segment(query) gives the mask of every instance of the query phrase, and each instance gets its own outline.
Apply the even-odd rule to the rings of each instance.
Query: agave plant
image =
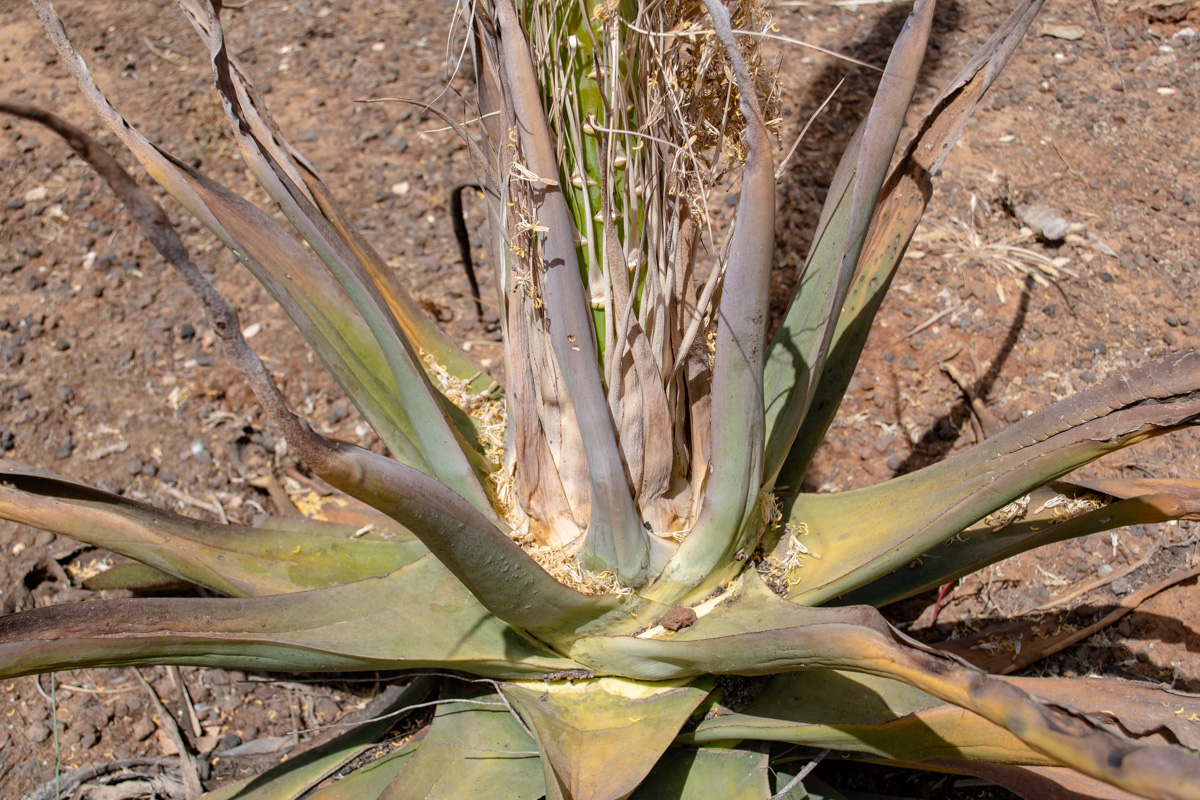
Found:
[[[1108,452],[1200,420],[1200,355],[1189,351],[1151,362],[1023,420],[957,457],[870,488],[827,495],[795,492],[840,404],[872,321],[931,194],[931,179],[1042,4],[1017,0],[1014,13],[939,96],[898,158],[894,157],[933,19],[933,1],[918,0],[896,41],[873,105],[844,152],[783,325],[767,340],[776,178],[783,166],[773,129],[781,98],[757,48],[766,22],[761,3],[688,0],[475,1],[464,13],[476,74],[480,134],[446,119],[466,141],[486,200],[505,351],[504,390],[429,322],[341,209],[313,165],[287,142],[222,37],[220,1],[178,0],[209,51],[216,85],[245,163],[295,231],[150,143],[104,99],[48,0],[33,0],[52,41],[92,106],[152,177],[215,234],[274,296],[389,450],[390,457],[321,436],[295,415],[241,335],[236,313],[194,266],[163,212],[94,140],[54,115],[10,102],[3,107],[59,131],[107,180],[143,231],[200,299],[211,325],[270,420],[314,473],[363,505],[371,527],[284,516],[258,528],[199,523],[10,461],[1,462],[0,515],[103,547],[228,597],[106,600],[38,609],[0,618],[0,676],[99,666],[165,664],[294,671],[409,670],[483,678],[475,694],[444,694],[427,729],[408,744],[316,793],[304,794],[449,678],[416,679],[390,703],[389,715],[216,797],[767,798],[836,796],[808,774],[824,752],[985,776],[1028,796],[1113,796],[1101,781],[1145,798],[1200,798],[1197,737],[1173,708],[1195,702],[1118,682],[995,677],[899,633],[872,607],[912,595],[1034,546],[1125,525],[1197,514],[1194,482],[1065,482],[1060,477]],[[734,182],[740,190],[731,224],[717,225],[708,200]],[[734,679],[757,676],[748,701],[731,710]]]

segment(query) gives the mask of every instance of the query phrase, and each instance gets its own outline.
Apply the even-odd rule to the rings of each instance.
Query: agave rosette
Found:
[[[287,519],[256,529],[195,522],[10,461],[0,462],[0,515],[104,547],[226,597],[109,600],[40,609],[0,618],[0,674],[8,676],[91,666],[173,664],[280,670],[452,670],[493,680],[472,697],[446,696],[423,737],[308,797],[461,797],[502,786],[506,797],[821,797],[811,755],[832,749],[874,760],[977,774],[1029,795],[1109,796],[1101,781],[1148,798],[1200,797],[1196,735],[1139,724],[1161,709],[1154,691],[1120,683],[997,678],[899,634],[874,608],[1048,541],[1198,513],[1194,482],[1063,484],[1060,477],[1112,450],[1193,424],[1200,416],[1200,354],[1182,353],[1146,364],[1021,421],[962,455],[870,488],[830,495],[772,493],[798,484],[832,421],[883,296],[930,197],[931,179],[1042,4],[1024,0],[938,98],[892,166],[933,19],[933,2],[918,0],[897,39],[873,105],[851,141],[835,177],[795,294],[778,333],[767,340],[768,288],[774,244],[777,88],[756,47],[766,19],[759,4],[704,1],[475,2],[467,13],[483,134],[466,140],[485,196],[505,347],[505,393],[428,320],[339,207],[315,167],[286,141],[222,36],[219,1],[178,0],[210,53],[215,82],[245,164],[286,217],[291,230],[147,140],[107,102],[47,0],[33,0],[51,38],[90,104],[155,180],[226,244],[275,297],[390,451],[390,457],[323,437],[295,415],[241,335],[236,313],[197,270],[161,210],[92,139],[55,116],[12,102],[0,107],[55,129],[104,176],[147,236],[193,290],[266,415],[315,474],[368,507],[393,534],[385,540],[351,526]],[[251,782],[213,791],[213,798],[299,798],[390,725],[373,721]],[[997,533],[987,516],[1030,494],[1096,498],[1080,515],[1021,520]],[[723,710],[720,676],[774,676],[738,714]],[[734,223],[715,236],[707,205],[734,181],[740,186]],[[387,702],[395,715],[436,693],[437,681],[419,679]],[[936,546],[943,559],[896,571]],[[785,760],[762,741],[794,744]]]

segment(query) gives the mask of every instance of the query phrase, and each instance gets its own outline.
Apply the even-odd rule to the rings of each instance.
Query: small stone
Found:
[[[660,618],[658,623],[664,628],[670,631],[678,631],[684,628],[690,627],[697,619],[697,614],[693,609],[681,606],[675,606]]]
[[[75,399],[75,394],[71,388],[67,386],[60,386],[57,387],[57,393],[61,401],[65,404],[71,404]]]
[[[46,281],[41,277],[37,275],[30,275],[27,280],[27,288],[31,291],[36,291],[46,286]]]
[[[1105,355],[1108,351],[1106,345],[1102,343],[1092,343],[1087,345],[1087,349],[1095,355]]]
[[[54,347],[55,351],[63,352],[70,349],[71,346],[69,342],[63,339],[60,339],[55,342]]]
[[[1105,577],[1113,573],[1113,568],[1110,564],[1106,563],[1100,566],[1097,570],[1097,575],[1100,577]]]
[[[37,722],[26,727],[24,733],[26,740],[34,744],[38,744],[47,740],[51,734],[51,728],[45,723],[41,722]]]
[[[32,396],[28,389],[24,387],[18,387],[14,395],[14,400],[18,402],[22,402],[31,398]]]
[[[154,477],[158,474],[158,469],[156,465],[152,463],[145,463],[141,469],[141,474],[147,477]]]
[[[315,701],[313,708],[313,712],[319,722],[327,723],[335,721],[340,711],[340,706],[333,699],[326,697],[322,697]]]
[[[105,272],[112,268],[114,261],[113,255],[108,253],[97,256],[93,264],[93,269],[100,272]]]
[[[5,432],[0,438],[0,452],[7,452],[13,450],[15,447],[15,441],[14,434],[11,432]]]
[[[79,747],[83,749],[89,749],[96,744],[99,738],[99,734],[96,728],[92,725],[85,722],[81,722],[71,726],[71,734]]]
[[[1178,319],[1172,315],[1168,315],[1164,317],[1164,321],[1168,326],[1173,327],[1177,327],[1181,324]]]
[[[154,301],[157,294],[153,291],[145,291],[138,295],[135,301],[135,304],[138,309],[144,309],[151,305]]]
[[[1113,275],[1107,272],[1101,272],[1099,276],[1102,282],[1109,283],[1113,283],[1115,279],[1114,279]]]
[[[58,460],[62,460],[68,458],[72,453],[74,449],[74,443],[69,442],[56,448],[53,452],[53,457]]]
[[[332,404],[329,409],[327,415],[327,421],[331,424],[336,424],[347,418],[350,414],[348,403],[342,399]]]
[[[1096,380],[1096,376],[1094,372],[1089,370],[1080,373],[1080,380],[1088,384],[1093,384]]]
[[[149,719],[143,717],[134,724],[132,731],[132,736],[135,741],[143,741],[154,733],[157,726]]]
[[[167,484],[174,484],[177,480],[177,474],[171,470],[167,469],[162,471],[157,475],[160,481]]]
[[[6,208],[9,210],[19,210],[25,207],[26,201],[21,197],[12,199],[6,203]]]
[[[194,326],[190,323],[184,323],[179,330],[179,339],[184,342],[190,342],[195,337],[196,333]]]
[[[887,468],[893,472],[897,472],[904,466],[904,459],[897,455],[893,455],[888,458],[886,462]]]
[[[1130,586],[1127,578],[1118,578],[1112,582],[1111,587],[1114,594],[1118,596],[1125,596],[1130,590]]]
[[[144,464],[140,458],[132,457],[126,461],[125,466],[126,472],[131,475],[137,475],[142,471]]]

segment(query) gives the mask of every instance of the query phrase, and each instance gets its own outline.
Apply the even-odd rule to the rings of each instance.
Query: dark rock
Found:
[[[183,323],[179,330],[179,339],[184,342],[190,342],[195,337],[196,331],[194,327],[191,323]]]
[[[0,346],[0,355],[10,366],[19,366],[24,360],[24,349],[18,346],[14,347]]]
[[[1088,350],[1095,355],[1102,355],[1107,354],[1108,350],[1106,345],[1102,343],[1092,343],[1087,345]]]
[[[17,402],[22,402],[31,398],[31,393],[24,387],[18,387],[14,395],[14,400]]]
[[[6,203],[6,208],[9,210],[20,210],[26,205],[24,198],[19,197],[11,200]]]
[[[41,277],[37,275],[30,275],[27,280],[27,289],[31,291],[36,291],[46,286],[46,281]]]
[[[57,393],[61,401],[65,404],[69,404],[75,400],[76,395],[70,387],[61,385],[57,387]]]
[[[71,345],[69,342],[63,339],[60,339],[55,342],[54,347],[56,351],[62,352],[70,349]]]
[[[62,460],[68,458],[72,453],[74,449],[74,442],[69,442],[56,448],[53,452],[53,457],[58,460]]]
[[[89,749],[96,744],[99,738],[99,734],[95,726],[82,721],[71,726],[70,732],[70,736],[81,749]]]

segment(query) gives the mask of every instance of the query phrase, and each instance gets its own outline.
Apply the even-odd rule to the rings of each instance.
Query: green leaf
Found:
[[[602,673],[617,673],[644,681],[708,673],[749,675],[827,669],[843,670],[897,680],[975,714],[1011,732],[1032,749],[1064,765],[1147,797],[1180,799],[1200,797],[1200,753],[1150,742],[1135,742],[1106,730],[1090,717],[1065,706],[1039,702],[1014,683],[991,677],[956,659],[901,636],[870,607],[810,608],[791,603],[770,593],[755,571],[748,571],[722,594],[696,608],[697,622],[676,633],[655,627],[634,636],[591,637],[579,640],[570,650],[571,657]],[[1168,772],[1179,776],[1179,781],[1163,785],[1161,775]]]
[[[734,228],[730,239],[719,307],[711,391],[711,465],[700,510],[692,530],[647,592],[649,597],[670,603],[695,591],[700,594],[729,579],[736,552],[744,545],[749,521],[757,506],[764,468],[763,367],[770,280],[773,252],[775,199],[774,168],[769,138],[751,76],[732,31],[729,9],[714,0],[704,0],[728,59],[739,91],[739,107],[746,124],[742,139],[747,147]]]
[[[483,675],[520,679],[550,672],[579,669],[580,665],[555,655],[524,634],[495,618],[430,554],[388,575],[328,589],[256,598],[193,598],[108,600],[37,609],[0,618],[0,677],[96,666],[171,664],[266,670],[323,671],[439,668],[460,669]]]
[[[531,57],[513,1],[502,0],[495,5],[494,18],[499,34],[498,60],[503,78],[500,84],[517,118],[514,133],[519,140],[525,167],[540,179],[534,181],[536,218],[546,230],[539,234],[540,257],[545,270],[539,278],[551,348],[574,412],[585,455],[590,491],[590,518],[581,556],[593,571],[611,569],[623,584],[636,587],[645,581],[650,562],[650,543],[629,492],[612,419],[599,374],[596,339],[574,239],[575,229],[559,180],[555,146],[540,102],[538,85]]]
[[[419,747],[420,742],[413,740],[393,752],[375,759],[333,783],[308,795],[304,800],[377,800]]]
[[[284,309],[328,369],[398,459],[426,472],[432,469],[416,446],[415,430],[404,407],[394,401],[393,382],[379,346],[346,295],[319,260],[260,209],[157,148],[115,110],[96,85],[78,52],[73,48],[49,0],[39,0],[34,5],[64,64],[70,69],[90,105],[154,179],[207,228],[252,272]]]
[[[700,702],[710,693],[707,687],[637,683],[611,678],[570,682],[506,684],[501,689],[536,733],[545,760],[547,785],[557,787],[557,796],[574,800],[615,800],[626,797],[650,771]]]
[[[1200,511],[1200,482],[1192,480],[1134,480],[1055,482],[1036,490],[1012,507],[1015,518],[1007,521],[1003,510],[974,525],[922,556],[920,560],[888,574],[836,600],[837,604],[866,604],[880,606],[947,583],[1016,554],[1049,544],[1131,525],[1156,523],[1176,519],[1196,519]]]
[[[388,308],[384,297],[350,247],[301,188],[303,181],[295,172],[286,153],[274,143],[252,86],[225,46],[218,8],[195,0],[185,0],[180,5],[193,17],[194,27],[208,49],[218,91],[245,164],[276,205],[328,269],[362,317],[390,371],[389,385],[413,422],[413,436],[431,469],[431,474],[473,504],[481,513],[499,522],[475,469],[487,470],[474,445],[462,440],[462,431],[452,425],[439,393],[432,385],[417,352]]]
[[[1030,491],[1112,451],[1190,425],[1200,417],[1200,353],[1189,351],[1148,362],[1025,418],[968,451],[921,470],[869,488],[840,493],[794,495],[784,506],[785,521],[806,531],[802,544],[820,558],[806,558],[792,571],[790,599],[803,604],[821,604],[881,577],[936,549],[963,530]]]
[[[665,797],[674,800],[709,800],[715,798],[726,800],[765,800],[770,796],[767,754],[743,750],[678,748],[672,748],[631,796],[631,800],[658,800]]]
[[[356,536],[355,527],[325,523],[318,533],[300,517],[279,517],[270,529],[201,522],[91,488],[9,460],[0,461],[0,517],[48,530],[127,556],[176,577],[230,596],[259,596],[322,588],[387,574],[421,557],[428,551],[411,533],[384,540],[375,535]]]
[[[774,447],[791,447],[778,477],[779,484],[798,487],[819,444],[823,441],[855,369],[874,318],[933,192],[932,180],[957,141],[973,111],[1009,59],[1042,5],[1044,0],[1023,0],[999,29],[950,83],[921,123],[917,133],[883,187],[875,215],[860,254],[853,279],[843,299],[828,357],[822,364],[803,423],[791,440],[773,432]],[[842,165],[838,168],[802,281],[796,296],[803,297],[816,290],[807,288],[822,274],[810,275],[814,267],[825,266],[842,245],[844,218],[850,211]],[[805,333],[804,322],[792,329],[787,322],[772,346],[770,361],[781,369],[795,359],[793,369],[802,371],[811,361],[800,361],[799,349],[780,338],[787,329]],[[768,393],[768,421],[777,418],[775,394]],[[853,156],[858,140],[852,142],[843,161]],[[791,388],[784,382],[780,388],[786,392]]]
[[[812,406],[818,382],[828,358],[846,298],[860,260],[860,256],[924,58],[935,6],[933,0],[919,0],[914,6],[892,50],[871,109],[840,164],[822,214],[822,220],[798,288],[768,353],[765,375],[765,408],[768,434],[764,477],[768,485],[772,484]]]
[[[460,701],[445,696],[416,754],[409,760],[383,793],[380,800],[429,800],[478,798],[486,800],[500,796],[514,800],[539,800],[546,792],[537,745],[497,694],[479,694],[472,697],[468,691]]]
[[[396,693],[391,702],[370,704],[373,719],[349,728],[343,733],[330,741],[288,759],[262,774],[210,792],[203,796],[203,800],[295,800],[337,769],[366,751],[378,737],[387,732],[398,720],[398,712],[423,699],[430,691],[434,680],[428,678],[417,678],[404,690]]]
[[[681,738],[686,743],[701,744],[730,739],[746,739],[788,742],[815,748],[826,748],[906,762],[918,762],[937,757],[957,757],[1008,763],[1055,765],[1059,763],[1030,748],[1004,728],[901,682],[876,676],[829,670],[776,675],[745,711],[704,720],[694,733]]]
[[[137,594],[177,595],[194,588],[194,584],[152,567],[136,562],[129,562],[115,565],[101,573],[82,580],[83,588],[93,591],[129,590]]]

